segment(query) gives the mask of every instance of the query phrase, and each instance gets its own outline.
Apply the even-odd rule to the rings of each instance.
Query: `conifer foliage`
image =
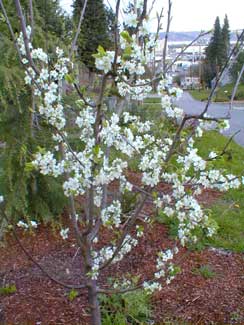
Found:
[[[223,27],[221,27],[220,20],[217,16],[214,25],[213,34],[208,46],[206,49],[206,57],[204,69],[205,71],[205,81],[210,85],[213,78],[219,73],[226,61],[229,53],[230,47],[230,35],[229,24],[227,14],[225,17]]]
[[[31,217],[49,221],[51,217],[60,213],[65,203],[64,197],[60,188],[57,180],[47,179],[27,170],[26,167],[26,162],[30,160],[32,154],[37,148],[47,144],[47,138],[50,137],[49,127],[39,121],[36,126],[32,124],[32,97],[30,88],[25,86],[24,79],[24,73],[18,58],[15,47],[9,34],[6,22],[3,18],[0,27],[0,39],[1,43],[0,50],[1,59],[0,68],[0,141],[1,145],[0,158],[0,165],[1,189],[6,198],[6,211],[9,216],[14,219]],[[60,8],[57,1],[47,0],[33,1],[34,23],[34,36],[33,41],[37,46],[44,47],[47,51],[58,45],[65,35],[65,28],[67,21]],[[5,1],[5,6],[15,33],[19,33],[19,22],[16,14],[15,7],[12,2]],[[26,18],[28,23],[30,18],[29,5],[29,1],[23,1],[22,3]],[[44,35],[43,33],[48,27],[48,32]]]
[[[108,50],[111,46],[111,31],[113,27],[114,14],[112,11],[105,7],[102,0],[89,0],[87,3],[84,19],[81,28],[81,30],[78,41],[78,52],[79,58],[91,72],[95,71],[95,60],[92,55],[96,52],[99,45]],[[84,2],[83,0],[75,0],[73,6],[73,12],[74,20],[78,22],[82,8],[83,8]]]

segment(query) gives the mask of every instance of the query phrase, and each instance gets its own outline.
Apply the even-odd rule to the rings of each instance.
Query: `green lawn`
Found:
[[[218,102],[227,102],[230,100],[233,88],[234,88],[234,84],[229,84],[218,89],[215,96],[213,97],[213,101]],[[210,93],[210,90],[202,89],[204,90],[190,90],[189,92],[193,97],[193,98],[198,100],[203,101],[207,100]],[[244,100],[244,84],[240,84],[236,93],[235,100]]]
[[[229,249],[238,252],[244,252],[244,189],[243,187],[237,190],[232,190],[224,194],[211,208],[213,213],[213,217],[219,225],[218,233],[212,239],[206,240],[205,244],[226,249]],[[224,157],[215,163],[216,168],[226,169],[230,173],[238,175],[243,174],[244,168],[244,148],[232,142],[228,148],[227,153]],[[203,139],[199,140],[198,146],[200,154],[206,157],[211,150],[218,152],[223,148],[227,140],[225,137],[212,130],[204,135]]]

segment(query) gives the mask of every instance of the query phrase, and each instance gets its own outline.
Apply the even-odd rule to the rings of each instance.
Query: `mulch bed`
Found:
[[[156,293],[152,299],[154,311],[154,324],[165,324],[167,320],[175,321],[175,324],[201,324],[244,324],[244,255],[217,250],[191,251],[182,248],[175,259],[175,263],[181,266],[181,272],[168,286],[164,286],[162,291]],[[12,284],[16,285],[16,293],[0,296],[0,324],[33,324],[37,325],[48,324],[89,324],[89,316],[86,290],[81,291],[79,296],[71,302],[68,298],[69,290],[53,282],[42,273],[39,268],[30,261],[20,248],[14,237],[8,234],[4,248],[0,248],[0,287]],[[82,267],[75,240],[72,234],[67,241],[63,241],[57,231],[47,226],[41,225],[31,234],[18,229],[18,234],[22,243],[45,270],[49,272],[52,276],[66,283],[81,283]],[[104,271],[101,275],[100,282],[105,285],[107,278],[116,275],[121,276],[128,273],[135,275],[140,275],[141,280],[150,279],[155,269],[156,253],[173,246],[173,242],[168,235],[168,230],[166,226],[158,223],[146,226],[145,236],[140,239],[138,246],[131,251],[125,259]],[[219,195],[216,191],[204,191],[200,199],[203,204],[213,203]],[[194,271],[207,264],[215,272],[215,276],[206,279],[201,274]],[[105,231],[103,241],[109,241],[110,236]],[[142,213],[150,214],[150,203]]]

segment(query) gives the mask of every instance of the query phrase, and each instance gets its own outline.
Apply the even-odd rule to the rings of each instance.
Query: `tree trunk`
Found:
[[[94,325],[101,325],[101,314],[99,305],[98,298],[97,288],[96,281],[92,280],[91,285],[88,289],[88,299],[90,307],[91,313],[91,324]]]

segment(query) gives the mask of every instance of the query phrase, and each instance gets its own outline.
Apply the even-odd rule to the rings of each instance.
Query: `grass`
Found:
[[[234,88],[234,84],[228,84],[218,89],[215,96],[213,97],[213,101],[218,102],[227,102],[230,100],[233,88]],[[190,90],[189,92],[192,96],[194,99],[198,100],[203,101],[207,100],[210,93],[210,90],[202,89],[204,90]],[[244,100],[244,84],[240,84],[236,93],[235,100]]]
[[[244,252],[244,192],[243,187],[237,190],[231,190],[227,192],[211,207],[212,215],[219,227],[216,235],[205,241],[205,244],[230,250],[237,252]],[[228,173],[232,173],[236,175],[240,175],[243,174],[244,168],[244,148],[232,142],[228,148],[226,154],[220,159],[214,163],[214,167],[227,170]],[[213,150],[220,153],[222,149],[227,141],[226,137],[223,136],[214,131],[212,131],[205,134],[203,138],[198,143],[199,152],[203,157],[207,157],[208,153]]]
[[[162,118],[162,113],[161,98],[157,97],[148,97],[143,100],[142,104],[138,105],[136,104],[132,109],[132,113],[140,116],[144,121],[147,120],[153,120],[157,121],[161,116]]]
[[[147,97],[149,98],[145,98],[143,102],[146,103],[148,103],[153,104],[151,103],[156,104],[160,104],[161,102],[161,97]]]
[[[201,275],[204,279],[208,279],[212,278],[216,276],[216,274],[213,270],[211,266],[207,265],[203,265],[198,268],[193,269],[192,272],[197,275]]]
[[[0,287],[0,296],[3,295],[3,296],[10,295],[16,292],[16,290],[17,290],[15,285],[8,285],[4,287]]]

